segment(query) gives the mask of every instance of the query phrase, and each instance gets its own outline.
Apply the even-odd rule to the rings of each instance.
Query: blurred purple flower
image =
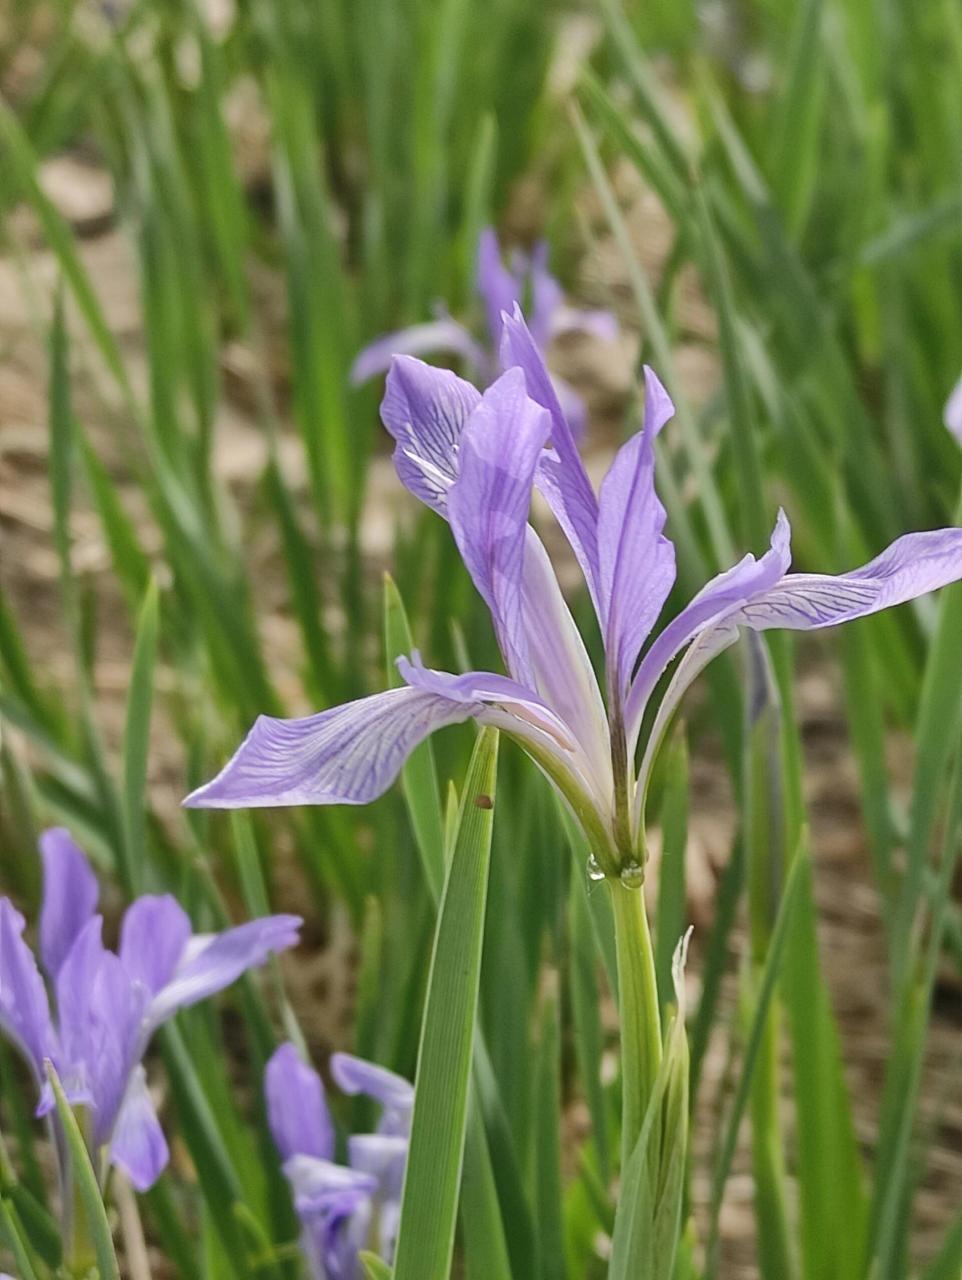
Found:
[[[572,308],[565,303],[560,283],[547,271],[548,249],[546,241],[539,241],[530,255],[516,251],[506,267],[495,231],[487,226],[479,237],[475,283],[485,316],[487,343],[479,343],[468,329],[453,318],[442,306],[434,320],[387,334],[365,347],[357,356],[351,370],[351,379],[356,385],[388,370],[394,355],[424,356],[443,352],[463,359],[472,375],[486,385],[497,377],[503,313],[511,314],[516,305],[528,307],[530,331],[539,351],[545,355],[553,338],[569,332],[586,332],[606,341],[615,341],[619,332],[616,319],[609,311]],[[584,421],[584,407],[578,395],[564,380],[553,378],[555,388],[576,436],[580,435]]]
[[[960,444],[962,444],[962,378],[961,376],[949,397],[944,410],[944,421],[946,426]]]
[[[296,721],[259,717],[244,743],[218,776],[186,800],[193,806],[230,807],[320,803],[366,804],[390,786],[411,750],[433,730],[471,718],[496,726],[519,742],[557,786],[579,819],[601,869],[613,876],[644,861],[643,808],[651,762],[683,693],[712,658],[733,643],[741,628],[806,630],[836,625],[908,600],[962,577],[962,529],[907,534],[865,566],[839,576],[790,573],[790,529],[780,511],[769,548],[758,560],[752,554],[712,580],[644,649],[676,578],[674,548],[663,532],[667,516],[655,490],[655,438],[674,410],[658,378],[646,368],[644,427],[618,451],[596,495],[533,335],[517,307],[502,316],[501,360],[506,372],[483,394],[452,373],[403,356],[391,362],[381,418],[396,441],[395,461],[399,477],[412,493],[448,520],[466,566],[489,608],[508,676],[481,671],[458,675],[425,669],[417,654],[398,663],[406,685]],[[604,698],[542,543],[528,521],[533,488],[545,497],[581,564],[602,634],[606,661]],[[659,706],[636,770],[636,750],[646,709],[664,671],[680,658]]]
[[[44,870],[44,895],[39,926],[40,957],[55,998],[55,1017],[38,964],[22,937],[25,921],[7,898],[0,898],[0,1030],[22,1052],[40,1091],[39,1116],[51,1113],[55,1103],[45,1076],[45,1060],[53,1062],[70,1102],[91,1110],[90,1137],[94,1166],[100,1168],[99,1152],[125,1170],[137,1190],[149,1189],[167,1163],[168,1149],[147,1089],[142,1059],[154,1031],[178,1011],[221,990],[273,953],[294,945],[301,921],[293,916],[270,916],[215,935],[193,935],[188,917],[172,896],[143,896],[134,901],[123,918],[118,954],[108,951],[101,942],[102,917],[95,912],[100,891],[87,859],[65,829],[46,830],[39,840]]]
[[[334,1163],[335,1135],[320,1077],[300,1056],[294,1045],[287,1042],[276,1051],[267,1065],[265,1084],[269,1124],[290,1185],[302,1230],[302,1246],[316,1280],[360,1280],[359,1252],[370,1248],[390,1265],[394,1255],[414,1093],[410,1083],[384,1068],[347,1054],[334,1054],[330,1066],[335,1083],[346,1093],[367,1095],[381,1105],[381,1117],[375,1134],[352,1135],[348,1140],[348,1166]]]

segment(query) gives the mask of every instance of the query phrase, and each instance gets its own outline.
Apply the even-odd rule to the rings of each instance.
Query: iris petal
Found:
[[[438,369],[403,354],[391,361],[381,408],[382,421],[396,442],[394,461],[400,480],[414,496],[443,515],[446,511],[448,491],[458,477],[458,457],[462,433],[470,415],[480,402],[481,396],[475,387],[448,370]]]
[[[662,534],[667,514],[654,489],[654,439],[675,410],[663,386],[651,370],[646,368],[645,416],[643,429],[620,448],[600,488],[598,530],[599,584],[609,684],[613,697],[621,698],[628,690],[632,670],[642,645],[661,610],[675,580],[674,546]]]
[[[459,550],[477,588],[489,606],[504,659],[512,677],[530,686],[532,674],[523,620],[521,587],[526,533],[535,470],[550,429],[550,416],[527,395],[522,371],[510,370],[488,389],[466,425],[461,440],[459,475],[448,496],[448,514]]]
[[[40,920],[40,951],[47,973],[55,979],[73,943],[93,915],[99,898],[98,884],[85,855],[64,828],[52,828],[41,834],[39,842],[44,871],[44,894]]]
[[[460,356],[475,371],[483,371],[490,362],[484,350],[465,327],[450,317],[444,317],[431,321],[414,325],[378,338],[363,348],[353,362],[350,373],[351,383],[358,385],[389,369],[393,357],[403,355],[420,357],[442,352]]]
[[[334,1128],[326,1103],[323,1085],[317,1072],[304,1062],[294,1044],[286,1043],[278,1048],[268,1062],[265,1074],[265,1090],[269,1125],[274,1141],[284,1161],[298,1154],[328,1160],[333,1158],[335,1144]]]
[[[420,690],[399,687],[303,718],[287,720],[261,716],[222,772],[184,800],[188,807],[237,808],[330,803],[365,804],[382,794],[392,784],[411,751],[430,734],[443,727],[468,720],[479,708]]]

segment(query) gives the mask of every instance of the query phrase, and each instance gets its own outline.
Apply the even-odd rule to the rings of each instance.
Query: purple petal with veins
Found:
[[[543,359],[518,307],[513,314],[505,317],[501,348],[501,361],[504,368],[520,367],[524,372],[528,395],[551,414],[551,448],[539,460],[536,483],[566,535],[580,564],[599,615],[597,526],[598,502],[577,448],[576,442]]]
[[[790,563],[790,527],[784,512],[779,510],[769,549],[759,560],[749,553],[736,565],[710,581],[656,637],[642,660],[628,697],[626,707],[626,725],[631,749],[636,739],[648,700],[662,674],[672,660],[704,628],[747,599],[772,586],[782,578]]]
[[[466,422],[481,400],[481,394],[470,384],[448,370],[437,369],[411,357],[397,356],[391,363],[381,407],[382,422],[396,442],[394,461],[400,479],[412,494],[441,514],[446,514],[447,495],[458,475],[461,438]]]
[[[512,677],[530,686],[532,674],[522,613],[522,578],[525,540],[534,475],[550,429],[550,415],[527,395],[522,371],[510,370],[489,388],[465,425],[461,440],[458,477],[448,494],[448,517],[461,554],[475,585],[489,607],[505,662]]]
[[[633,668],[643,643],[654,624],[675,581],[674,546],[662,535],[667,515],[654,487],[654,439],[675,411],[669,396],[653,372],[646,367],[645,417],[643,429],[620,448],[602,484],[599,499],[598,537],[599,583],[610,697],[619,700],[627,694]]]
[[[393,782],[411,751],[435,730],[467,720],[480,708],[412,688],[397,688],[377,694],[304,718],[287,720],[260,716],[234,756],[213,780],[187,797],[183,803],[189,807],[238,808],[327,803],[365,804],[383,794]]]

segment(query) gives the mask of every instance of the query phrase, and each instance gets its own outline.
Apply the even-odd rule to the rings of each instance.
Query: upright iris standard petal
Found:
[[[109,1151],[111,1163],[123,1169],[136,1190],[143,1192],[151,1188],[165,1168],[169,1159],[169,1148],[148,1090],[144,1068],[138,1064],[132,1074],[112,1132]]]
[[[448,315],[428,322],[414,325],[378,338],[360,351],[351,366],[350,377],[352,384],[358,385],[389,369],[393,357],[402,355],[423,357],[436,353],[449,353],[461,358],[476,372],[483,372],[490,363],[486,352],[465,327]]]
[[[610,795],[612,785],[607,716],[597,680],[580,634],[565,601],[547,553],[535,530],[529,526],[526,535],[522,586],[524,621],[536,689],[566,725],[584,760],[583,768],[599,797]]]
[[[460,552],[475,584],[490,609],[503,656],[511,676],[530,686],[533,677],[523,619],[521,586],[525,540],[534,474],[550,429],[550,415],[526,395],[524,375],[518,370],[510,370],[489,388],[465,426],[461,440],[459,475],[448,495],[448,515]]]
[[[186,806],[231,808],[330,803],[365,804],[379,796],[392,784],[411,751],[430,734],[443,727],[467,720],[481,708],[417,689],[399,687],[301,719],[258,718],[246,739],[218,776],[185,799]]]
[[[335,1053],[331,1060],[331,1074],[340,1089],[350,1095],[364,1094],[381,1104],[382,1112],[378,1132],[385,1135],[406,1136],[409,1132],[414,1100],[414,1089],[410,1082],[386,1068],[346,1053]]]
[[[477,257],[477,289],[484,305],[488,330],[493,347],[497,349],[502,333],[502,314],[510,311],[522,301],[523,281],[507,269],[503,262],[499,243],[493,228],[485,227],[480,234]]]
[[[150,994],[154,995],[171,980],[190,940],[192,931],[189,918],[171,895],[144,895],[133,903],[125,913],[121,928],[119,954],[121,962],[130,979],[143,984]]]
[[[654,438],[675,411],[666,391],[652,371],[646,367],[645,419],[643,429],[619,450],[600,488],[598,529],[599,586],[611,696],[621,698],[628,690],[631,674],[642,645],[657,618],[675,581],[674,546],[662,535],[667,515],[654,487]]]
[[[265,1092],[269,1125],[274,1142],[283,1161],[299,1154],[326,1160],[333,1159],[335,1143],[334,1127],[326,1103],[322,1081],[316,1071],[303,1061],[296,1047],[288,1042],[279,1047],[268,1062],[265,1074]]]
[[[506,370],[518,366],[524,373],[528,395],[550,413],[552,451],[540,458],[536,483],[565,533],[580,564],[599,615],[597,526],[598,502],[577,448],[576,442],[542,357],[517,306],[511,316],[505,316],[501,347],[502,365]]]
[[[224,989],[249,970],[263,965],[271,953],[279,952],[296,944],[302,920],[297,916],[275,915],[251,921],[216,935],[182,964],[170,980],[151,1000],[145,1016],[145,1035],[149,1033],[182,1008],[188,1007]]]
[[[749,553],[736,565],[712,579],[656,637],[640,665],[627,700],[626,719],[630,745],[635,741],[648,700],[662,674],[675,656],[707,626],[721,618],[749,598],[775,585],[784,575],[790,563],[790,527],[784,512],[780,510],[767,552],[759,560]]]
[[[32,953],[22,938],[25,922],[7,898],[0,898],[0,1031],[11,1040],[26,1060],[38,1082],[42,1081],[44,1059],[57,1057],[57,1041],[51,1019],[47,992]]]
[[[99,898],[99,889],[96,878],[84,855],[64,828],[52,828],[42,833],[39,840],[44,876],[44,891],[40,922],[40,951],[47,973],[55,979],[74,941],[93,915]]]
[[[391,363],[381,408],[382,421],[396,442],[394,461],[400,480],[414,496],[441,514],[445,514],[448,491],[458,476],[458,456],[462,432],[470,415],[480,402],[482,396],[473,386],[448,370],[438,369],[408,356],[397,356]]]

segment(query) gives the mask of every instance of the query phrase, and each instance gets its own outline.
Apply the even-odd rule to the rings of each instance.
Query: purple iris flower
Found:
[[[70,1102],[89,1109],[91,1155],[96,1169],[120,1166],[139,1191],[151,1187],[167,1163],[169,1151],[148,1091],[142,1060],[152,1034],[178,1011],[221,990],[274,953],[296,944],[301,920],[290,915],[266,917],[214,935],[193,935],[189,918],[172,896],[145,895],[134,901],[123,917],[118,953],[107,950],[102,943],[102,917],[95,913],[100,890],[88,860],[64,828],[47,830],[39,839],[44,871],[44,895],[39,926],[39,953],[54,999],[55,1015],[37,961],[22,937],[26,922],[7,898],[0,898],[0,1030],[20,1051],[34,1076],[40,1095],[38,1115],[50,1114],[55,1104],[45,1077],[45,1061],[53,1062]]]
[[[399,477],[412,493],[447,519],[474,584],[490,608],[507,675],[477,671],[457,675],[425,668],[417,654],[398,663],[406,685],[299,720],[259,718],[238,751],[218,776],[187,799],[189,805],[219,807],[369,802],[390,786],[411,750],[435,729],[469,719],[496,726],[521,744],[559,789],[580,821],[602,872],[635,881],[644,862],[643,809],[653,757],[681,697],[708,662],[734,642],[741,628],[807,630],[837,625],[905,601],[962,577],[962,528],[906,534],[868,564],[839,576],[790,572],[790,529],[780,511],[768,549],[758,560],[751,554],[709,582],[652,640],[650,636],[676,578],[674,547],[663,532],[667,515],[655,489],[655,439],[674,409],[655,373],[645,369],[644,427],[620,448],[596,494],[530,329],[517,308],[502,317],[502,376],[483,394],[454,374],[403,356],[391,362],[381,418],[396,441],[395,461]],[[528,521],[534,488],[544,496],[581,564],[601,631],[606,661],[603,695],[541,540]],[[676,663],[643,744],[640,731],[660,678]]]
[[[286,1043],[276,1051],[267,1066],[265,1084],[269,1124],[291,1188],[302,1229],[302,1246],[316,1280],[360,1280],[359,1250],[371,1249],[390,1265],[394,1256],[414,1094],[413,1085],[386,1069],[347,1054],[333,1054],[330,1065],[333,1078],[344,1093],[366,1095],[382,1105],[377,1132],[349,1137],[347,1167],[334,1162],[335,1135],[320,1076],[302,1060],[294,1044]]]
[[[351,380],[357,384],[388,370],[394,355],[419,356],[442,352],[462,358],[471,373],[486,385],[497,376],[503,313],[511,314],[515,306],[527,304],[531,336],[543,356],[554,338],[570,332],[586,332],[606,341],[615,341],[620,330],[611,312],[568,307],[558,280],[548,272],[548,245],[540,240],[530,255],[516,251],[506,266],[494,228],[485,227],[480,234],[476,262],[476,287],[484,312],[487,342],[479,343],[470,331],[441,308],[433,321],[408,327],[375,340],[359,353],[351,369]],[[555,388],[576,436],[581,434],[585,413],[583,403],[573,388],[562,380],[554,377]]]

